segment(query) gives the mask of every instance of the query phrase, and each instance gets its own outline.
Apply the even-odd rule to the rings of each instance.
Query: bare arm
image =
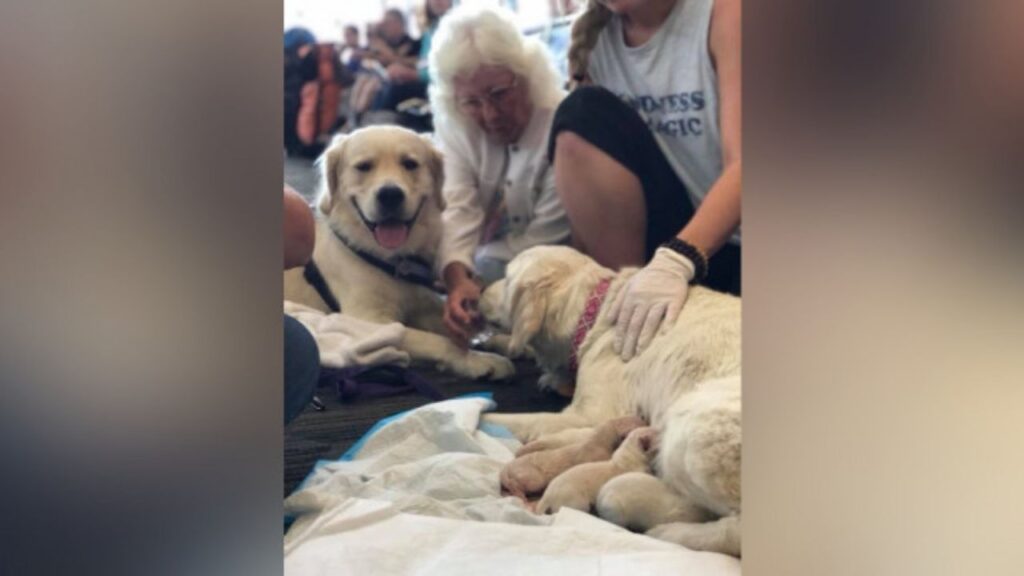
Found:
[[[405,54],[391,47],[383,39],[375,39],[371,44],[371,50],[375,57],[386,67],[396,63],[415,68],[418,61],[418,54]]]
[[[384,66],[390,65],[395,57],[394,51],[381,38],[374,38],[369,41],[369,53]]]
[[[742,135],[741,120],[741,0],[717,0],[713,9],[709,42],[718,77],[720,100],[720,121],[722,137],[723,172],[710,190],[691,220],[678,235],[679,238],[704,250],[710,257],[725,243],[740,224],[741,216],[742,165],[741,154]]]
[[[286,185],[284,189],[283,224],[284,257],[284,268],[287,269],[303,265],[308,261],[312,254],[315,242],[315,222],[311,211],[303,197]]]
[[[445,161],[445,179],[444,192],[446,207],[443,216],[444,223],[440,254],[441,275],[448,292],[445,308],[444,321],[452,339],[459,347],[466,348],[477,318],[474,308],[480,296],[480,287],[473,278],[472,266],[473,256],[478,245],[484,215],[479,198],[477,176],[465,141],[452,134],[453,128],[449,126],[439,126],[436,132]]]
[[[396,62],[387,67],[388,77],[394,82],[399,83],[405,83],[419,80],[419,73],[416,67],[404,63]]]

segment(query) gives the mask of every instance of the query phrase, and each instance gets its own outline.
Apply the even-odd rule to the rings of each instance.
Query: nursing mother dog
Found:
[[[461,349],[444,336],[443,301],[434,288],[433,266],[441,235],[443,166],[441,156],[430,140],[406,129],[393,126],[370,127],[336,138],[321,160],[322,187],[319,195],[315,246],[310,264],[284,273],[284,298],[326,312],[339,312],[376,323],[400,322],[407,327],[400,346],[415,361],[428,361],[468,378],[506,379],[515,372],[510,360],[495,354]]]
[[[615,297],[638,272],[630,268],[617,273],[567,246],[534,247],[517,256],[508,266],[506,278],[484,291],[480,309],[489,321],[510,330],[512,350],[530,346],[544,369],[566,379],[575,375],[576,389],[571,403],[562,413],[486,414],[487,422],[504,425],[523,442],[534,441],[552,451],[581,435],[570,432],[600,426],[620,417],[639,416],[655,429],[654,475],[632,471],[609,480],[597,494],[596,509],[601,518],[694,549],[740,555],[741,351],[741,299],[695,285],[679,316],[655,335],[648,346],[626,362],[615,350],[612,320]]]

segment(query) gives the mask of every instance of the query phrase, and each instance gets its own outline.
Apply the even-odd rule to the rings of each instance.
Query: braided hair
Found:
[[[601,32],[610,20],[612,16],[612,12],[598,0],[587,0],[587,5],[583,12],[577,17],[572,26],[570,46],[568,54],[570,82],[570,87],[574,88],[588,81],[587,74],[589,57],[596,43]]]

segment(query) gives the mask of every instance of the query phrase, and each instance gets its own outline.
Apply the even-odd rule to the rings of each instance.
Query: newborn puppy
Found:
[[[543,436],[535,440],[522,445],[515,453],[516,459],[531,453],[549,451],[566,446],[582,444],[593,434],[595,428],[589,427],[584,428],[572,428]]]
[[[628,431],[622,432],[630,425],[624,417],[609,421],[593,429],[582,443],[576,443],[546,450],[532,451],[516,459],[505,466],[500,473],[501,485],[511,494],[525,499],[528,495],[541,493],[552,479],[577,464],[600,461],[609,459]]]
[[[668,523],[683,522],[698,523],[707,522],[709,515],[697,505],[675,493],[663,482],[651,474],[638,472],[631,472],[616,477],[605,483],[598,493],[595,504],[596,515],[606,520],[635,532],[645,532],[656,526]]]
[[[587,428],[572,428],[543,436],[520,447],[515,454],[517,458],[530,453],[554,449],[569,445],[584,443],[593,432],[593,428]],[[621,439],[627,436],[632,430],[646,425],[643,419],[637,416],[627,416],[609,421],[616,428]]]
[[[547,488],[537,507],[538,512],[544,514],[556,513],[561,507],[568,507],[583,511],[589,512],[601,488],[612,478],[630,472],[650,472],[649,462],[655,446],[656,432],[654,428],[646,427],[632,430],[608,461],[584,463],[573,467],[556,477]]]

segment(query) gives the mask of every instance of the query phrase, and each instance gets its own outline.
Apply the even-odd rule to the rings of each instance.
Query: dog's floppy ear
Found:
[[[321,174],[322,183],[318,205],[320,212],[325,215],[329,214],[338,193],[339,179],[339,170],[343,156],[344,146],[347,136],[338,134],[333,140],[331,144],[317,161]]]
[[[509,351],[512,356],[522,355],[527,345],[541,330],[547,310],[547,299],[546,292],[529,286],[516,285],[513,290],[511,304],[509,308],[512,326],[512,332],[509,344]]]
[[[426,163],[433,180],[433,196],[439,210],[444,211],[446,204],[443,196],[444,174],[444,162],[443,155],[439,150],[429,135],[421,135],[427,146],[428,151],[427,156]]]

